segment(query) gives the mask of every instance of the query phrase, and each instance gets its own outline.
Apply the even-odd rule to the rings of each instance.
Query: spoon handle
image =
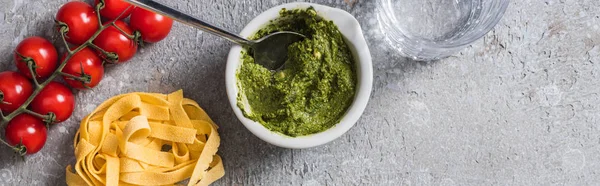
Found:
[[[193,17],[187,14],[159,3],[152,0],[123,0],[138,7],[172,18],[177,21],[191,26],[196,28],[216,35],[236,43],[245,46],[251,46],[252,42],[238,35],[224,30],[218,27],[212,25],[208,23]]]

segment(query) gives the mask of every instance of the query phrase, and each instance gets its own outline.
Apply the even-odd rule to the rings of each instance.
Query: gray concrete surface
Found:
[[[374,89],[368,107],[358,123],[345,135],[329,144],[305,150],[282,149],[265,143],[246,130],[233,114],[227,101],[224,83],[225,59],[231,43],[177,23],[166,41],[144,47],[130,63],[109,67],[102,83],[96,89],[76,92],[77,107],[72,119],[51,128],[46,146],[40,153],[21,160],[4,147],[0,147],[0,185],[65,185],[64,167],[73,161],[72,139],[81,119],[105,99],[118,94],[134,91],[143,91],[167,93],[182,88],[186,96],[198,101],[221,127],[220,132],[223,139],[219,153],[224,158],[226,174],[216,185],[508,185],[600,185],[600,53],[600,0],[513,0],[505,17],[493,31],[456,55],[438,62],[420,63],[406,60],[383,44],[374,14],[374,0],[359,0],[352,6],[341,0],[315,2],[345,9],[359,19],[372,52],[375,76]],[[65,0],[0,0],[0,70],[14,69],[11,54],[13,49],[23,37],[38,35],[57,40],[57,34],[52,28],[54,14]],[[201,0],[162,1],[234,31],[240,31],[251,18],[270,7],[285,2],[274,0]]]

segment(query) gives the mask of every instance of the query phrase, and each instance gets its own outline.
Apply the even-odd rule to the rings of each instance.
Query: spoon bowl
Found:
[[[305,36],[294,32],[284,31],[280,31],[268,35],[260,39],[256,40],[252,46],[253,54],[254,59],[257,64],[261,65],[270,70],[278,70],[282,69],[287,58],[288,46],[296,42],[303,40]]]

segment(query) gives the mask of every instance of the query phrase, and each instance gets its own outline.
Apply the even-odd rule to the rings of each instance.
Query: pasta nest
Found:
[[[220,138],[217,132],[218,127],[195,101],[183,97],[183,92],[180,90],[171,94],[137,93],[124,94],[111,98],[100,105],[91,113],[83,119],[74,140],[76,162],[73,166],[69,165],[66,169],[66,181],[68,185],[169,185],[180,184],[189,178],[187,185],[207,185],[221,178],[224,174],[223,164],[220,156],[216,155],[220,142]]]

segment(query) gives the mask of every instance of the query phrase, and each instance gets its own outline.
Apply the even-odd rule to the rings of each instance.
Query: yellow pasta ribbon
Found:
[[[180,90],[169,95],[148,93],[130,93],[113,97],[101,104],[91,113],[83,119],[74,140],[76,162],[73,166],[69,165],[66,169],[66,181],[69,186],[90,185],[125,185],[179,185],[188,179],[187,186],[198,185],[208,185],[224,176],[224,170],[221,158],[216,154],[220,143],[220,138],[217,132],[217,126],[200,106],[194,101],[183,97],[183,92]]]

